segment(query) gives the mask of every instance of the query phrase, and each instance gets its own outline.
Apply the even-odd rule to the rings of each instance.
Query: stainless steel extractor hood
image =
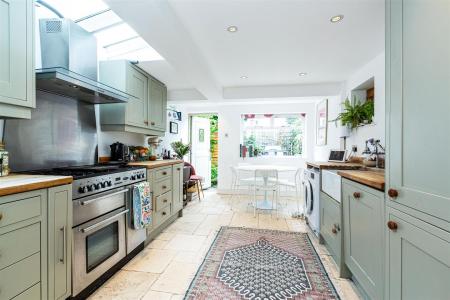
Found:
[[[36,85],[37,89],[76,99],[82,101],[95,104],[112,103],[126,103],[129,97],[126,93],[104,84],[97,81],[97,70],[98,66],[97,57],[97,42],[95,36],[82,28],[70,19],[40,19],[40,35],[42,68],[36,71]]]

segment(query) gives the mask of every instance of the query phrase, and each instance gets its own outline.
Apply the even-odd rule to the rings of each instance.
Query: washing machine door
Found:
[[[314,198],[312,186],[309,180],[305,180],[307,181],[304,181],[304,188],[305,206],[305,211],[307,215],[310,215],[313,209]]]

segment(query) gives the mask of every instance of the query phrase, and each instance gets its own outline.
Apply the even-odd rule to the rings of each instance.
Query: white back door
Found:
[[[197,117],[193,116],[192,119],[192,130],[191,134],[192,140],[192,147],[191,154],[192,162],[191,162],[195,169],[197,175],[204,177],[203,188],[209,188],[211,185],[211,164],[210,141],[210,122],[208,118]]]

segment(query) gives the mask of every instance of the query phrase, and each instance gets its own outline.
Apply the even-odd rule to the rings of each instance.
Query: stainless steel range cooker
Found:
[[[134,184],[141,182],[146,180],[146,168],[132,167],[124,165],[102,164],[95,165],[59,168],[47,170],[33,171],[36,173],[58,175],[69,175],[74,177],[73,186],[73,246],[72,269],[72,298],[83,298],[97,287],[90,288],[91,285],[98,285],[98,280],[141,245],[145,242],[146,234],[145,229],[135,230],[132,225],[132,197]]]

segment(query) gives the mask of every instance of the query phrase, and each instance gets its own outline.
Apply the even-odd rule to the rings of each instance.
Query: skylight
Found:
[[[97,39],[99,50],[99,60],[126,59],[133,61],[143,61],[164,60],[161,56],[136,33],[134,29],[125,22],[116,14],[101,0],[46,0],[44,1],[64,17],[72,20],[89,32],[93,33]],[[49,18],[58,17],[57,15],[46,8],[37,1],[36,18]]]

